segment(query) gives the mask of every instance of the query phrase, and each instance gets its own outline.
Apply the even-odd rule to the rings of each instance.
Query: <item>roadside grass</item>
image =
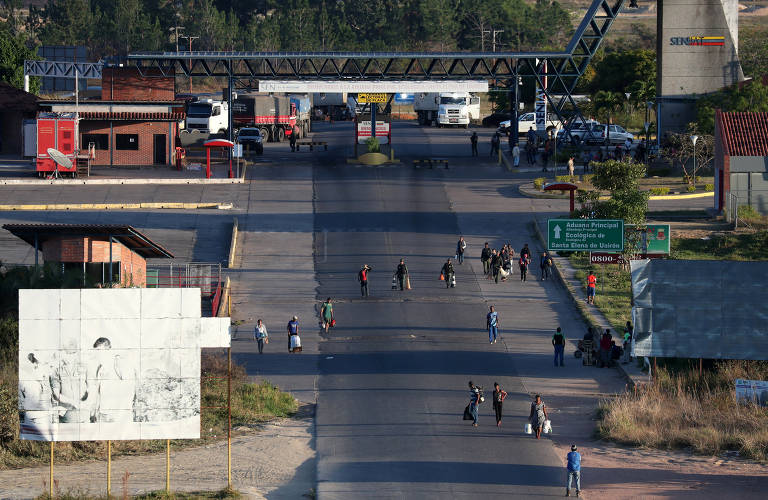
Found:
[[[768,231],[762,230],[748,233],[715,235],[706,240],[700,239],[673,239],[671,243],[671,258],[676,259],[701,260],[722,260],[757,261],[768,260]]]
[[[17,439],[19,426],[17,362],[15,348],[0,347],[0,360],[4,361],[0,370],[0,469],[19,468],[47,464],[49,459],[49,443]],[[292,396],[266,381],[259,383],[250,383],[242,366],[233,364],[232,375],[232,428],[253,427],[277,417],[291,417],[298,409],[298,403]],[[201,409],[201,440],[171,440],[172,448],[190,447],[226,438],[227,422],[226,398],[227,394],[227,355],[218,350],[204,350],[202,361],[201,406],[220,406],[215,409]],[[60,463],[91,459],[103,459],[106,455],[106,442],[100,441],[58,442],[55,449],[55,460]],[[165,449],[165,440],[147,440],[143,441],[113,441],[112,446],[112,456],[137,455],[159,452]],[[5,320],[12,321],[14,332],[17,328],[15,320]]]
[[[594,272],[597,279],[597,285],[595,303],[598,308],[606,317],[616,332],[622,332],[626,321],[630,320],[631,305],[630,272],[621,269],[617,264],[594,265],[590,264],[589,252],[576,252],[568,256],[571,264],[576,270],[575,277],[581,282],[582,288],[586,292],[587,277],[590,271]]]
[[[137,500],[177,500],[200,499],[239,499],[243,496],[236,490],[226,488],[218,491],[176,492],[155,491],[133,496],[126,495],[96,496],[86,494],[74,491],[64,492],[55,492],[53,496],[46,493],[36,497],[36,500],[106,500],[118,498]]]
[[[736,378],[765,380],[768,375],[768,363],[753,361],[730,361],[716,362],[701,375],[694,369],[677,370],[664,367],[663,360],[654,385],[644,386],[636,392],[627,392],[602,402],[598,412],[600,417],[597,432],[600,437],[623,445],[640,446],[662,449],[689,449],[698,454],[716,455],[728,451],[737,451],[741,457],[763,462],[768,461],[768,410],[757,405],[737,401],[733,385]]]

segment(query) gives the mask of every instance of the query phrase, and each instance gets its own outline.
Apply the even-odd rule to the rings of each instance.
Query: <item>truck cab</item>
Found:
[[[419,125],[430,125],[434,123],[438,126],[451,126],[451,125],[468,127],[471,120],[480,118],[480,98],[467,92],[456,92],[454,93],[436,93],[416,94],[414,101],[414,109],[418,114]]]
[[[196,132],[212,134],[226,134],[228,128],[228,102],[209,99],[204,99],[188,103],[187,108],[186,126],[185,128],[187,132]]]

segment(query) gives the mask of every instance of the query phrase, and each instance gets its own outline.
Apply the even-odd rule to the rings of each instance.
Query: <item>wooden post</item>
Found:
[[[701,377],[703,373],[703,359],[701,358],[699,358],[699,376]]]
[[[231,368],[232,364],[231,355],[231,346],[228,350],[228,371],[227,404],[228,416],[227,455],[228,453],[227,462],[227,485],[230,490],[232,487],[232,481],[231,474],[232,470],[231,463],[231,394]]]
[[[111,440],[107,440],[107,497],[109,498],[111,495]]]
[[[49,482],[49,494],[50,498],[53,498],[53,494],[54,462],[54,441],[50,441],[50,459]]]
[[[166,493],[170,494],[170,439],[167,439],[166,442]]]

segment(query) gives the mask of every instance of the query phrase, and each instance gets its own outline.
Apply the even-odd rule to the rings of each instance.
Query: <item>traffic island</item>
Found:
[[[400,160],[388,157],[388,156],[382,153],[375,152],[373,153],[366,153],[361,155],[356,158],[347,158],[347,164],[359,164],[371,166],[378,166],[388,164],[399,164]]]

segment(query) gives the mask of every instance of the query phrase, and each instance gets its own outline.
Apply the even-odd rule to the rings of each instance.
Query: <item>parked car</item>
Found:
[[[263,138],[259,129],[254,127],[243,127],[237,133],[236,142],[242,145],[244,150],[250,150],[259,155],[263,154]]]
[[[526,134],[532,126],[536,131],[535,112],[526,112],[518,116],[518,134]],[[562,124],[555,113],[548,113],[546,131],[559,130],[562,128]],[[507,134],[509,133],[509,128],[511,124],[511,120],[507,120],[500,123],[498,131]]]
[[[597,134],[596,128],[602,125],[600,123],[594,120],[586,120],[586,122],[580,120],[574,122],[571,126],[570,133],[571,143],[577,145],[584,141],[588,135],[587,131],[591,129],[593,135]],[[559,143],[568,142],[568,137],[564,129],[561,129],[556,136]]]
[[[634,136],[618,125],[598,125],[593,128],[594,137],[586,139],[587,144],[624,144],[627,138],[634,142]],[[610,127],[609,134],[607,127]]]
[[[487,127],[498,127],[501,122],[505,120],[509,120],[511,116],[509,112],[505,113],[494,113],[482,119],[482,126]]]

